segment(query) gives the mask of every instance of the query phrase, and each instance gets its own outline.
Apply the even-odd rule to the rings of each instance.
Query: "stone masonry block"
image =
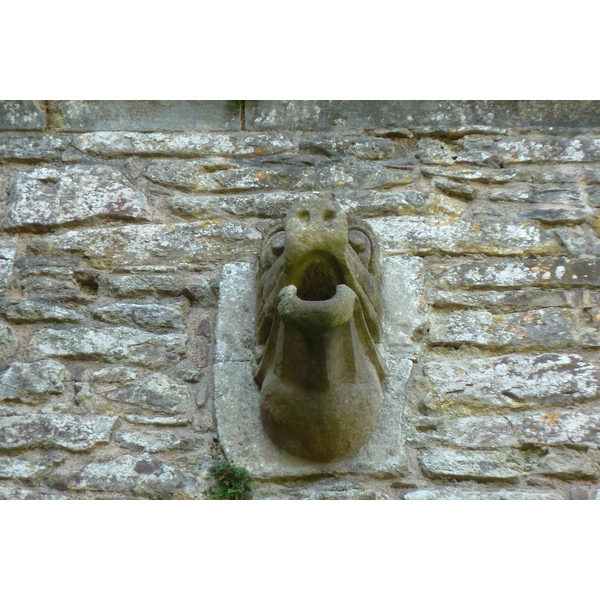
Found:
[[[13,450],[37,447],[41,445],[69,450],[78,452],[88,450],[99,444],[105,444],[109,442],[112,430],[118,417],[97,416],[89,417],[72,416],[65,414],[28,414],[24,415],[0,417],[0,449],[7,450]]]
[[[435,448],[421,452],[419,458],[424,474],[431,478],[443,478],[457,480],[496,481],[516,482],[519,478],[519,471],[507,465],[508,459],[507,453],[495,451],[464,451],[445,448]]]
[[[33,359],[59,357],[83,360],[98,360],[108,362],[120,361],[154,368],[163,367],[178,362],[186,355],[187,334],[155,334],[128,327],[116,326],[115,327],[99,328],[76,327],[67,329],[44,329],[35,333],[29,342],[29,350]]]
[[[120,227],[92,228],[82,231],[69,231],[61,234],[49,235],[31,242],[30,247],[35,254],[58,257],[76,252],[88,258],[95,268],[112,268],[131,265],[171,265],[179,263],[212,262],[246,254],[256,254],[261,236],[253,227],[233,221],[217,221],[215,222],[181,223],[162,225],[128,225]]]
[[[509,408],[513,409],[536,408],[545,405],[568,405],[592,400],[600,396],[600,376],[595,366],[578,355],[553,354],[523,355],[515,354],[482,359],[446,357],[425,362],[423,368],[425,376],[433,386],[431,396],[428,401],[428,408],[440,411],[445,414],[460,407],[467,411],[485,408]]]
[[[478,253],[502,256],[534,254],[538,255],[557,253],[561,246],[549,233],[530,223],[482,219],[476,222],[461,220],[457,217],[428,217],[408,216],[406,217],[382,217],[373,219],[369,222],[382,241],[382,251],[387,254],[400,254],[409,253],[423,255],[441,252],[447,254],[456,255],[470,253]]]
[[[4,222],[5,227],[12,229],[35,228],[45,228],[74,223],[82,224],[94,217],[124,219],[132,220],[144,217],[146,212],[146,200],[143,194],[132,186],[119,171],[112,167],[104,165],[71,165],[64,167],[41,167],[18,173],[12,180],[8,206]]]
[[[150,132],[161,131],[239,131],[241,127],[239,108],[226,101],[61,101],[59,106],[65,121],[64,131],[146,131]]]
[[[446,265],[437,265],[432,268],[432,274],[439,286],[445,288],[516,288],[524,286],[549,287],[569,286],[584,287],[600,287],[600,258],[591,258],[587,259],[558,257],[523,260],[488,260],[468,261]]]
[[[600,117],[600,103],[596,101],[425,101],[246,101],[246,125],[249,130],[318,130],[396,128],[432,128],[449,133],[464,126],[513,127],[539,126],[544,127],[597,127]]]
[[[464,417],[444,422],[431,437],[445,441],[459,447],[476,449],[481,448],[493,449],[506,447],[555,446],[583,448],[600,448],[600,414],[594,411],[584,411],[568,408],[481,417]]]
[[[108,130],[99,132],[82,134],[74,139],[73,143],[76,148],[93,155],[108,158],[128,156],[193,158],[211,156],[218,156],[244,158],[264,156],[281,152],[297,151],[299,145],[290,134],[275,134],[271,135],[239,133],[231,134],[209,133],[139,133],[128,131],[113,132]]]
[[[569,309],[551,308],[508,314],[494,314],[483,310],[477,311],[473,310],[457,311],[442,315],[433,315],[431,319],[430,339],[433,344],[448,344],[452,345],[469,344],[481,347],[498,348],[561,348],[576,343],[574,316]]]
[[[46,122],[45,112],[33,101],[0,101],[0,130],[40,130],[44,129]]]

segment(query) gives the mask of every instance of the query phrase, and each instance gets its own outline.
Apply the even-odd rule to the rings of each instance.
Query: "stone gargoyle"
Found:
[[[275,444],[293,455],[319,462],[328,462],[353,454],[367,441],[377,426],[382,396],[381,382],[385,374],[385,367],[376,345],[380,341],[382,306],[380,288],[379,252],[373,232],[365,222],[348,218],[338,203],[320,198],[299,201],[289,211],[284,221],[265,237],[259,259],[256,316],[256,363],[255,378],[261,389],[260,411],[264,430]]]

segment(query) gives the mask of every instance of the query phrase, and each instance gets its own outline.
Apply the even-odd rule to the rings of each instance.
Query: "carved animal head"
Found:
[[[300,201],[292,207],[283,222],[266,236],[260,253],[256,313],[256,380],[261,387],[261,416],[266,432],[276,444],[295,455],[319,461],[330,461],[352,453],[363,445],[375,428],[381,399],[380,382],[384,375],[384,367],[376,346],[381,334],[381,307],[378,245],[370,228],[362,221],[348,219],[338,203],[329,200],[312,199]]]

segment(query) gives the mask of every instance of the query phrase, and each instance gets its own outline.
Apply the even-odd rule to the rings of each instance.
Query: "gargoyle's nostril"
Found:
[[[310,221],[310,212],[307,210],[303,209],[298,211],[297,214],[298,219],[304,224],[307,225]]]
[[[330,226],[332,222],[335,218],[337,216],[337,212],[334,210],[330,209],[326,209],[323,214],[323,221],[326,226]]]

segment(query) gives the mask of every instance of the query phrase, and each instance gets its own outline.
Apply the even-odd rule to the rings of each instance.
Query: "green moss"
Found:
[[[209,490],[209,498],[215,500],[246,500],[251,498],[250,474],[245,468],[239,467],[228,461],[216,461],[210,468],[209,472],[216,482]]]

